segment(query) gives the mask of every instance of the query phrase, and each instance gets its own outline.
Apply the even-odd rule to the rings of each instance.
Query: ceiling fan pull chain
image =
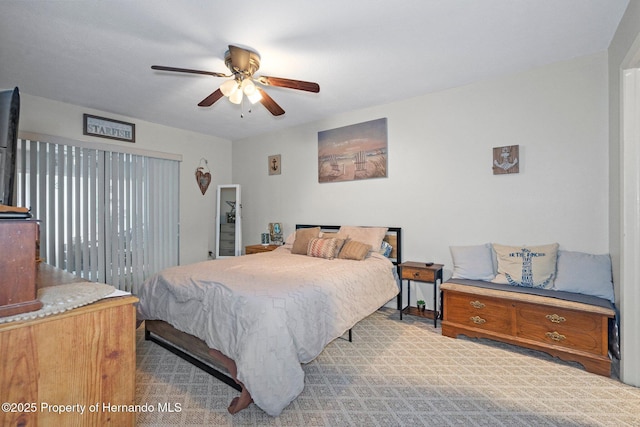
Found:
[[[241,113],[240,117],[243,118],[244,118],[244,96],[241,101]],[[250,105],[249,108],[247,112],[250,113],[252,112],[251,107]]]

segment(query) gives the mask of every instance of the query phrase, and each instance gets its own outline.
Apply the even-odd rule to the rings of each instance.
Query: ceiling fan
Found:
[[[150,67],[154,70],[207,75],[216,77],[231,78],[222,83],[219,88],[201,101],[197,106],[207,107],[212,105],[225,95],[234,104],[241,104],[245,95],[252,104],[259,101],[273,116],[283,115],[285,111],[258,85],[281,87],[318,93],[320,89],[318,83],[267,76],[253,76],[260,66],[260,56],[256,52],[236,46],[230,45],[225,54],[225,64],[232,74],[155,65]]]

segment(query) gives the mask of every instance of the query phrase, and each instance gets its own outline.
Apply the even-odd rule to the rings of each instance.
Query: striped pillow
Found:
[[[307,252],[308,256],[323,258],[328,259],[333,259],[341,249],[343,244],[344,244],[344,240],[335,238],[314,238],[309,241]]]

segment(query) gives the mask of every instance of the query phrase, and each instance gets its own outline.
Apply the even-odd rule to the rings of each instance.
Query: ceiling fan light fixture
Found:
[[[249,78],[245,78],[242,82],[240,86],[245,95],[249,96],[256,92],[256,87],[252,80]]]
[[[248,100],[253,104],[254,104],[262,99],[262,95],[261,94],[258,90],[254,90],[252,94],[251,95],[247,95]]]
[[[243,92],[240,90],[235,90],[234,92],[229,95],[229,101],[234,104],[240,104],[242,100],[243,96]]]
[[[238,86],[238,85],[235,79],[231,79],[224,82],[220,85],[220,90],[223,94],[225,96],[229,97],[236,92],[237,92]]]

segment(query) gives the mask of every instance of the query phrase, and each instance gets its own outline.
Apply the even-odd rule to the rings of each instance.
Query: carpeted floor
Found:
[[[431,426],[640,426],[640,388],[628,386],[615,379],[588,373],[578,364],[564,362],[543,353],[485,340],[444,338],[431,322],[407,316],[400,322],[396,310],[377,311],[353,328],[354,342],[339,339],[332,342],[316,360],[304,366],[306,375],[304,392],[277,417],[270,417],[254,404],[232,417],[225,408],[238,392],[157,345],[144,340],[143,327],[139,328],[137,336],[137,370],[136,403],[155,409],[137,414],[137,424],[141,426],[207,425],[216,426]]]

